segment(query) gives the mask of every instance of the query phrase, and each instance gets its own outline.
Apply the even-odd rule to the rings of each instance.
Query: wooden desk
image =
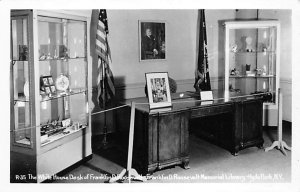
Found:
[[[190,131],[230,151],[232,154],[237,155],[238,151],[245,148],[253,146],[262,147],[263,143],[262,130],[262,99],[259,97],[254,97],[231,99],[225,102],[224,99],[217,100],[207,105],[203,105],[193,93],[185,93],[184,98],[179,98],[178,94],[172,96],[172,109],[153,112],[149,110],[149,105],[140,103],[147,103],[147,98],[137,98],[124,101],[128,103],[134,100],[136,103],[135,130],[134,138],[133,159],[133,167],[143,174],[147,173],[152,174],[156,169],[160,169],[172,165],[182,165],[183,168],[189,168],[189,133]],[[124,133],[128,130],[129,125],[130,107],[117,111],[117,124],[118,130]]]

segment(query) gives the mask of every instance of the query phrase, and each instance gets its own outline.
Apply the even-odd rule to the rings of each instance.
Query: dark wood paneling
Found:
[[[159,168],[163,167],[164,162],[167,162],[175,164],[183,164],[182,158],[188,157],[188,125],[188,112],[177,112],[174,113],[159,115],[158,134],[158,156]]]
[[[236,133],[235,138],[239,139],[240,143],[240,144],[239,148],[242,149],[251,146],[256,146],[260,147],[263,145],[262,128],[262,121],[263,105],[262,100],[247,100],[249,101],[245,101],[237,102],[236,105],[236,129]]]

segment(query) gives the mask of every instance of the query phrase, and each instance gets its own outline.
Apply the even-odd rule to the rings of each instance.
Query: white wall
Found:
[[[292,121],[292,65],[292,35],[291,14],[292,14],[291,10],[286,10],[280,9],[282,10],[259,10],[259,18],[263,19],[266,18],[279,19],[281,26],[281,35],[280,40],[281,38],[280,57],[280,85],[283,95],[283,120]]]
[[[197,38],[198,28],[198,10],[157,10],[107,10],[109,30],[109,43],[112,55],[112,62],[111,66],[115,80],[117,98],[126,98],[141,97],[145,96],[144,90],[145,82],[145,73],[157,71],[167,71],[170,77],[175,79],[178,87],[178,91],[194,90],[193,86],[194,80],[194,75],[197,59],[197,48],[198,42]],[[166,60],[158,61],[139,61],[139,33],[138,26],[139,20],[157,20],[166,22],[166,47],[167,51]],[[206,13],[209,63],[210,63],[210,74],[213,88],[217,88],[220,72],[223,77],[224,69],[223,64],[219,64],[219,54],[218,50],[219,40],[218,20],[230,19],[234,18],[234,10],[207,10]],[[97,57],[94,52],[94,41],[98,14],[98,10],[93,10],[92,14],[91,29],[91,50],[93,58],[93,86],[96,87],[97,83]],[[94,132],[101,132],[103,125],[103,118],[100,114],[92,117],[94,127],[100,127],[93,130]],[[92,101],[95,101],[97,93],[94,92]],[[113,125],[109,125],[109,130],[113,130]],[[99,110],[96,103],[95,112]]]
[[[168,72],[169,76],[177,80],[177,81],[189,79],[193,79],[194,76],[196,51],[195,49],[196,45],[197,14],[197,10],[108,10],[110,36],[110,44],[113,62],[112,66],[117,87],[119,88],[118,97],[122,97],[129,98],[133,97],[144,96],[145,73],[149,72],[164,71]],[[166,47],[167,51],[166,60],[143,61],[139,62],[139,33],[138,24],[140,20],[166,21]]]
[[[179,91],[190,90],[194,90],[193,86],[194,78],[194,73],[197,60],[197,52],[198,42],[197,38],[198,22],[198,10],[159,10],[108,10],[108,15],[110,35],[110,46],[112,53],[112,57],[113,61],[112,66],[113,71],[119,93],[118,97],[131,98],[131,97],[144,96],[145,72],[163,71],[167,71],[171,77],[177,80]],[[166,22],[167,59],[160,61],[139,61],[139,43],[138,24],[139,20],[158,20]],[[218,77],[224,73],[224,69],[223,65],[219,64],[219,54],[218,50],[219,40],[219,35],[218,20],[233,19],[235,15],[233,10],[206,10],[207,31],[208,45],[208,53],[210,68],[210,74],[212,82],[212,86],[217,88],[214,82],[218,83]]]
[[[178,80],[191,78],[191,74],[193,74],[195,62],[195,49],[196,43],[194,40],[196,37],[196,22],[197,10],[109,10],[108,14],[110,17],[109,23],[110,35],[110,43],[113,56],[113,64],[114,76],[119,77],[124,77],[124,83],[127,84],[141,82],[145,83],[145,77],[143,73],[155,71],[168,71],[170,76]],[[138,22],[140,20],[160,20],[166,22],[166,35],[167,59],[163,61],[139,61],[139,45]]]

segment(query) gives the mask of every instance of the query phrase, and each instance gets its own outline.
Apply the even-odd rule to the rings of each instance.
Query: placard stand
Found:
[[[211,90],[209,91],[200,91],[201,106],[202,105],[208,105],[213,103],[213,94]]]
[[[278,90],[279,97],[278,106],[278,140],[273,142],[273,144],[269,147],[265,148],[265,152],[267,152],[271,150],[276,147],[278,149],[285,155],[286,155],[286,153],[285,149],[291,151],[291,147],[288,146],[282,139],[282,94],[280,88]]]
[[[109,183],[112,183],[121,180],[125,177],[126,175],[129,182],[129,184],[131,180],[145,181],[148,180],[144,177],[138,174],[136,170],[132,168],[131,169],[132,163],[133,144],[134,133],[134,129],[135,113],[135,102],[131,102],[131,115],[130,124],[129,137],[128,152],[127,169],[123,169],[119,175],[115,177],[110,178]]]

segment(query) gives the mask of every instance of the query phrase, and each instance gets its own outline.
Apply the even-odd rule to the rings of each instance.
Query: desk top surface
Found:
[[[224,94],[224,92],[213,90],[213,100],[204,100],[206,101],[200,100],[200,98],[199,93],[193,92],[185,92],[175,93],[171,94],[172,104],[172,106],[170,107],[156,109],[152,109],[150,110],[149,106],[149,102],[147,97],[140,97],[136,98],[128,99],[121,103],[131,104],[130,103],[135,101],[135,105],[136,109],[147,113],[158,113],[173,112],[180,111],[188,109],[195,108],[211,106],[218,106],[228,104],[235,102],[240,102],[248,100],[258,99],[262,99],[262,95],[248,95],[244,96],[237,94],[231,94],[229,98],[230,99],[225,99]]]

